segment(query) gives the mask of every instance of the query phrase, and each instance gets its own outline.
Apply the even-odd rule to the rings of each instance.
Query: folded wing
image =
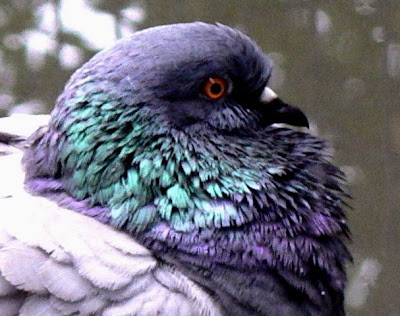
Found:
[[[3,154],[0,159],[0,309],[3,315],[96,315],[220,315],[219,309],[208,294],[172,266],[164,264],[156,259],[147,249],[136,242],[131,236],[100,223],[93,219],[60,207],[45,198],[32,196],[23,189],[23,173],[20,166],[21,153]]]

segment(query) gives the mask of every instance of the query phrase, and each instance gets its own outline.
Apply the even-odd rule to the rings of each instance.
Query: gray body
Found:
[[[0,180],[0,310],[15,315],[250,315],[318,316],[344,315],[343,293],[346,282],[345,263],[352,259],[345,245],[348,234],[343,201],[346,197],[342,187],[342,173],[328,161],[325,142],[307,133],[274,126],[278,123],[307,127],[309,122],[300,110],[271,95],[267,86],[271,71],[271,62],[247,36],[227,26],[191,23],[158,27],[139,32],[95,56],[72,76],[59,98],[48,122],[26,140],[18,130],[9,134],[0,124],[0,138],[3,154],[0,158],[0,174],[13,174]],[[223,96],[213,100],[205,92],[204,83],[215,76],[227,84]]]

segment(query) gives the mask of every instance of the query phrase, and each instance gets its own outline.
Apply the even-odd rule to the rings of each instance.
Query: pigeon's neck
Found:
[[[88,123],[77,118],[77,122],[58,122],[58,124],[73,124],[68,133],[58,131],[57,126],[50,126],[50,131],[36,136],[26,153],[27,185],[34,193],[48,196],[66,206],[128,232],[162,258],[181,264],[193,278],[201,280],[206,270],[213,270],[213,283],[203,283],[211,292],[214,284],[230,271],[235,275],[245,275],[247,271],[255,271],[254,278],[276,274],[283,290],[305,297],[316,306],[328,306],[343,289],[346,278],[343,263],[350,258],[342,239],[348,232],[342,208],[343,194],[340,189],[338,171],[321,156],[324,145],[309,135],[286,130],[270,130],[258,135],[216,135],[208,133],[194,137],[178,132],[173,134],[162,131],[144,134],[147,126],[124,121],[103,140],[102,122]],[[231,283],[224,291],[239,293],[244,289]],[[258,289],[265,295],[266,290]],[[225,294],[220,292],[221,300]]]

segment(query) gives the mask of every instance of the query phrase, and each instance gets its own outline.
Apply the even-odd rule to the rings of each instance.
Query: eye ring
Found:
[[[228,83],[224,78],[218,77],[209,77],[206,81],[203,87],[203,92],[205,96],[212,100],[216,100],[220,99],[226,95],[228,90]]]

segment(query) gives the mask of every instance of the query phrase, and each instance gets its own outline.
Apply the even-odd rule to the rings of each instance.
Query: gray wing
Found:
[[[2,316],[15,315],[27,316],[44,315],[102,315],[106,316],[127,315],[221,315],[220,309],[210,296],[197,285],[171,266],[165,265],[157,261],[147,249],[139,244],[131,236],[100,223],[95,220],[60,207],[45,198],[31,196],[23,190],[23,173],[20,167],[21,154],[0,155],[0,310]]]

